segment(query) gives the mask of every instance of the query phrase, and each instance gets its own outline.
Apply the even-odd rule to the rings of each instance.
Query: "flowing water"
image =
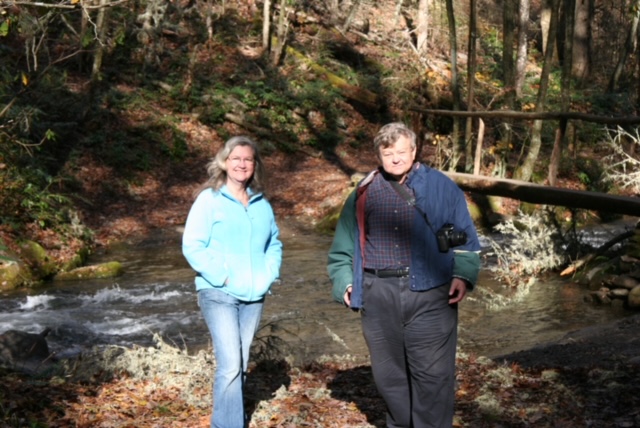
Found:
[[[0,333],[12,329],[38,333],[48,327],[53,330],[47,338],[51,348],[61,356],[72,355],[95,344],[151,345],[153,333],[159,333],[178,346],[193,351],[210,345],[210,336],[197,307],[192,272],[181,255],[179,230],[161,231],[139,242],[119,245],[91,258],[90,263],[115,260],[123,262],[125,274],[117,279],[53,283],[42,289],[4,293],[0,299]],[[359,315],[331,300],[331,287],[326,271],[326,260],[331,238],[283,227],[284,256],[280,282],[274,285],[266,301],[262,325],[256,343],[268,343],[300,361],[307,361],[323,355],[346,354],[366,358],[367,352],[360,328]],[[633,314],[621,308],[598,307],[585,303],[582,298],[589,292],[584,288],[557,278],[536,282],[528,293],[506,305],[496,307],[493,295],[506,295],[510,292],[494,282],[487,272],[483,270],[476,290],[460,306],[459,342],[462,350],[488,356],[502,355],[561,338],[567,332],[599,323],[610,321]]]

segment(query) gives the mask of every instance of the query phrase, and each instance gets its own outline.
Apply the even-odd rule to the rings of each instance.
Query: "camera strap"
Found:
[[[400,183],[394,180],[391,179],[387,180],[392,187],[407,203],[415,208],[422,216],[425,220],[427,224],[433,231],[433,227],[430,222],[426,214],[416,203],[415,197],[408,192]]]

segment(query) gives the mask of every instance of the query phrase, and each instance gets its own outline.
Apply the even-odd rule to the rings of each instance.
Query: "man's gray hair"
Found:
[[[410,141],[412,149],[416,149],[416,134],[402,122],[392,122],[382,127],[378,132],[374,140],[374,149],[377,154],[381,148],[386,148],[394,144],[402,137],[408,138]]]

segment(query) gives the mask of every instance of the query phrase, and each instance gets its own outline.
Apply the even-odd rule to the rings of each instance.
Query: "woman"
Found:
[[[213,392],[213,410],[211,426],[217,428],[241,428],[247,425],[243,402],[243,385],[246,374],[251,343],[259,325],[265,296],[273,282],[278,278],[282,253],[282,247],[272,208],[263,194],[264,170],[255,142],[246,137],[240,136],[229,139],[207,167],[209,178],[198,190],[196,199],[189,212],[183,237],[183,254],[196,273],[195,283],[198,296],[198,303],[213,340],[216,364]]]

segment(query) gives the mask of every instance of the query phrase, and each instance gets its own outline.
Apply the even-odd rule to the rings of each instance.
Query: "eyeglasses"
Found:
[[[229,161],[233,164],[240,164],[243,162],[245,162],[249,164],[253,164],[255,161],[255,159],[253,158],[230,157],[229,157],[228,160]]]

